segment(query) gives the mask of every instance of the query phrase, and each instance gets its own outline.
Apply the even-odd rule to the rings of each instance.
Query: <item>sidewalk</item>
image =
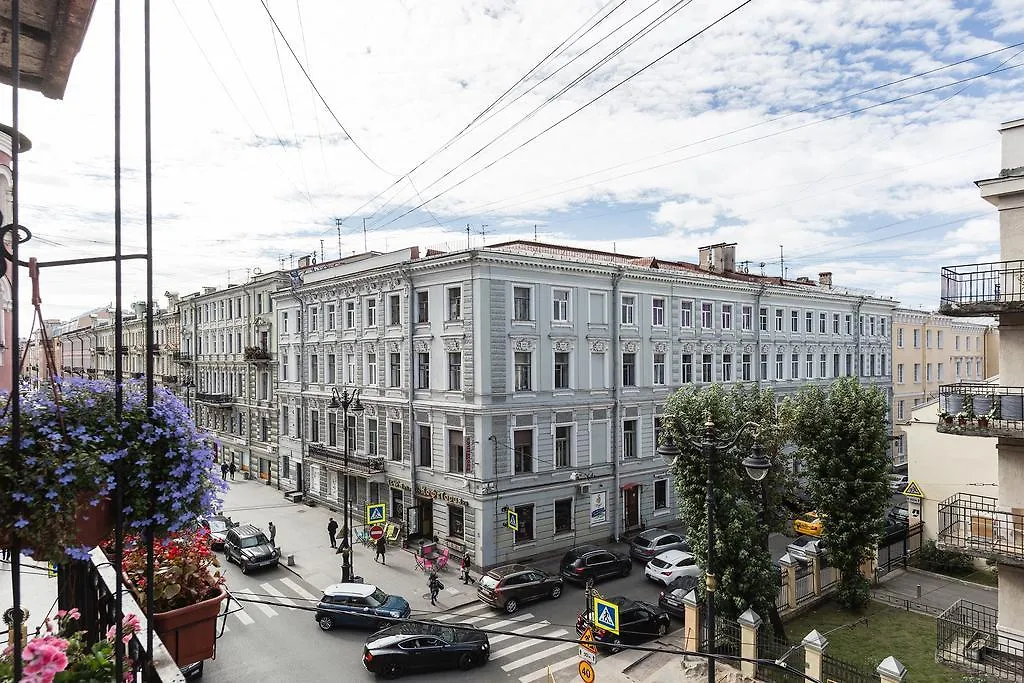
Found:
[[[20,601],[22,608],[29,610],[29,617],[26,624],[30,635],[40,628],[48,615],[56,612],[57,580],[48,576],[46,565],[42,565],[31,558],[23,556],[21,560],[21,582]],[[0,614],[13,606],[12,577],[10,561],[1,561],[0,566]],[[6,626],[0,625],[0,642],[6,641]],[[0,651],[7,645],[0,645]]]
[[[283,493],[259,480],[245,480],[240,477],[228,483],[230,487],[224,498],[224,514],[241,523],[252,523],[265,531],[272,520],[277,528],[276,543],[282,550],[281,571],[291,570],[319,590],[340,581],[342,558],[330,545],[326,527],[331,516],[339,523],[339,537],[344,524],[343,515],[320,506],[310,507],[302,503],[291,503],[283,498]],[[464,585],[461,581],[457,558],[446,569],[438,574],[445,588],[439,596],[437,608],[430,605],[426,575],[416,568],[414,555],[390,544],[384,565],[374,561],[374,551],[355,541],[352,559],[354,574],[390,593],[405,597],[415,612],[437,612],[463,605],[476,599],[475,584]],[[289,553],[294,555],[295,565],[287,568],[284,559]],[[234,565],[224,565],[227,572],[239,571]]]
[[[906,570],[896,570],[883,577],[879,585],[872,589],[872,593],[881,597],[892,596],[908,601],[911,608],[916,604],[925,606],[922,610],[929,613],[944,611],[959,599],[987,606],[997,609],[998,593],[997,589],[961,581],[940,575],[910,568]],[[917,587],[920,586],[920,597],[917,597]]]

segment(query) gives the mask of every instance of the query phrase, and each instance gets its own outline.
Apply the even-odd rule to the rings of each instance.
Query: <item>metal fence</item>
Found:
[[[808,600],[814,598],[814,587],[813,570],[812,565],[808,564],[797,567],[796,572],[796,601],[798,605]]]
[[[975,264],[949,266],[941,269],[940,313],[966,312],[985,313],[994,313],[1006,310],[1020,310],[1024,304],[1024,261],[1004,261]]]
[[[1017,683],[1024,682],[1024,641],[996,632],[998,611],[987,606],[969,602],[961,599],[936,618],[936,654],[940,661],[1000,679]]]
[[[714,653],[739,657],[741,653],[741,645],[742,641],[741,628],[738,622],[716,617],[715,623],[716,625]],[[701,644],[700,648],[702,652],[708,652],[708,630],[705,626],[701,631]]]
[[[923,539],[923,524],[917,524],[912,526],[903,527],[897,531],[883,537],[879,543],[877,556],[877,572],[879,576],[883,575],[896,568],[906,568],[910,559],[921,550]]]
[[[820,570],[821,591],[824,592],[836,585],[839,581],[839,570],[833,567],[827,566],[823,566]]]
[[[762,627],[758,633],[758,647],[757,652],[760,659],[777,662],[781,659],[786,668],[764,664],[758,666],[757,679],[771,683],[803,683],[805,679],[803,673],[805,666],[804,647],[800,644],[793,645],[783,640],[776,638],[768,628]]]
[[[872,592],[872,598],[896,608],[926,614],[930,616],[939,616],[944,610],[944,609],[895,594],[875,589]]]
[[[877,683],[879,678],[873,667],[855,664],[841,660],[830,655],[826,652],[822,656],[822,678],[826,681],[840,681],[844,683]]]
[[[788,582],[783,578],[782,583],[779,588],[776,598],[776,607],[781,611],[787,610],[789,605],[789,589]]]
[[[939,385],[939,409],[944,415],[935,428],[938,432],[987,436],[1009,436],[1019,438],[1024,430],[1024,387],[999,385],[984,383],[961,383]]]
[[[959,493],[941,502],[938,509],[939,527],[937,541],[940,546],[996,558],[1024,559],[1024,509],[999,509],[997,498]]]

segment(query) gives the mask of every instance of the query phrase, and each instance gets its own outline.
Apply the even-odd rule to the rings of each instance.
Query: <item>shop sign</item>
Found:
[[[464,499],[460,498],[446,491],[435,488],[431,488],[421,485],[418,489],[418,495],[442,501],[450,504],[467,506],[468,502]]]
[[[387,483],[390,488],[403,490],[410,491],[411,489],[410,485],[402,481],[393,479],[389,479]]]
[[[607,522],[607,496],[606,492],[599,492],[590,495],[590,522],[591,526]]]

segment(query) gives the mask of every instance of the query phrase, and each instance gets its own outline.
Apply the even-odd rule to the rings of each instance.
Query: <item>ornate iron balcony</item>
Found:
[[[187,353],[179,351],[174,351],[172,354],[172,359],[181,363],[192,362],[193,359],[191,355]]]
[[[165,384],[173,385],[178,383],[178,375],[161,375],[161,381]]]
[[[994,560],[1004,563],[1024,567],[1024,508],[1014,508],[999,505],[995,498],[970,494],[959,493],[942,502],[938,509],[939,526],[937,540],[937,545],[945,549],[962,551],[975,556]]]
[[[999,680],[1016,681],[1024,680],[1024,641],[1005,631],[1000,632],[997,627],[999,613],[994,608],[960,599],[936,619],[936,655],[939,660],[957,667],[973,670]]]
[[[254,346],[245,348],[244,353],[244,360],[252,362],[267,362],[271,360],[271,355],[269,351],[259,346]]]
[[[346,467],[344,450],[339,448],[327,446],[321,443],[309,443],[308,448],[308,456],[309,460],[338,468],[341,471],[347,471],[354,474],[370,475],[384,472],[384,457],[370,456],[353,452],[349,454]]]
[[[211,405],[217,407],[229,407],[233,401],[233,397],[229,394],[217,393],[219,394],[209,393],[196,393],[196,401],[202,403]]]
[[[937,432],[977,436],[1024,438],[1024,387],[1003,386],[988,384],[955,384],[939,386],[939,421],[937,425]]]
[[[951,316],[968,316],[989,315],[1011,312],[1024,312],[1024,262],[1019,260],[966,265],[948,266],[941,269],[941,295],[940,312]]]

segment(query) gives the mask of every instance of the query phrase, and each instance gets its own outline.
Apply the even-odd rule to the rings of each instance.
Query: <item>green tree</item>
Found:
[[[879,388],[861,385],[856,378],[842,378],[831,385],[827,391],[819,387],[805,387],[783,409],[791,423],[792,437],[798,447],[798,454],[807,468],[809,493],[817,510],[824,518],[822,539],[829,563],[841,572],[838,600],[845,608],[857,609],[868,603],[870,582],[860,572],[861,563],[874,556],[882,529],[882,521],[890,496],[890,465],[886,394]]]
[[[717,579],[716,609],[724,617],[734,619],[749,607],[759,614],[768,616],[777,635],[784,636],[784,631],[775,603],[780,581],[780,574],[772,565],[768,544],[768,532],[780,530],[790,517],[781,503],[794,489],[791,458],[782,448],[788,439],[778,422],[776,397],[770,389],[735,386],[726,391],[719,384],[703,388],[683,387],[668,400],[665,412],[663,441],[671,440],[681,451],[670,467],[674,480],[680,517],[686,526],[690,545],[699,565],[707,568],[707,518],[706,495],[707,463],[699,443],[708,416],[715,424],[717,441],[726,443],[734,437],[746,421],[758,423],[759,442],[773,465],[763,482],[755,482],[747,476],[741,462],[754,443],[754,430],[747,430],[728,453],[715,453],[712,471],[716,536],[714,569]]]

